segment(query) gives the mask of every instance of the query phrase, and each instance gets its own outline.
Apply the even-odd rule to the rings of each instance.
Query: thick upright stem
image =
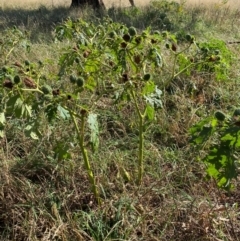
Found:
[[[74,124],[76,132],[77,132],[78,144],[81,150],[83,156],[84,164],[85,167],[87,171],[88,175],[89,182],[91,183],[92,187],[92,191],[99,205],[101,203],[97,186],[96,184],[94,175],[89,161],[87,150],[84,146],[84,134],[85,120],[85,116],[83,113],[81,116],[81,128],[79,129],[75,115],[70,111],[70,114]]]
[[[137,101],[135,94],[136,93],[132,90],[131,89],[131,94],[133,98],[135,107],[138,115],[139,121],[139,139],[138,156],[138,173],[137,184],[141,186],[144,169],[143,158],[144,137],[143,128],[144,120],[144,116],[141,112],[139,107]]]
[[[139,186],[142,182],[143,173],[144,169],[143,162],[143,147],[144,143],[143,126],[143,116],[139,117],[139,148],[138,153],[139,151],[138,156],[138,177],[137,182]]]

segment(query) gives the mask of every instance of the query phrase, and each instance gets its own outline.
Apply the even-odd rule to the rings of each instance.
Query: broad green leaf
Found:
[[[154,92],[155,90],[155,85],[153,81],[147,81],[145,84],[144,89],[143,87],[142,94],[146,96],[147,96]]]
[[[57,158],[58,160],[59,161],[69,159],[71,158],[71,155],[69,151],[69,147],[64,140],[63,142],[61,142],[57,143],[57,145],[54,149],[55,155],[54,153],[54,158]]]
[[[31,138],[35,140],[38,140],[39,138],[38,133],[39,133],[37,129],[36,125],[34,125],[34,123],[31,125],[27,125],[27,126],[24,131],[26,136]]]
[[[147,103],[149,104],[156,109],[161,108],[162,106],[161,96],[162,92],[161,90],[157,88],[157,85],[155,88],[155,92],[148,94],[150,95],[144,96],[144,97]]]
[[[45,110],[45,112],[47,116],[49,122],[51,122],[57,115],[57,111],[58,109],[56,105],[52,104],[50,106],[49,104]]]
[[[15,105],[17,101],[20,97],[19,95],[15,95],[11,97],[10,97],[7,102],[6,105],[7,109],[7,113],[11,115],[14,111],[15,107]]]
[[[65,119],[65,120],[70,118],[70,116],[69,111],[64,108],[60,105],[59,104],[57,108],[59,113],[59,114],[61,118]]]
[[[92,113],[91,112],[88,116],[87,122],[90,130],[90,140],[93,150],[94,151],[98,149],[99,143],[99,130],[97,118],[97,114]]]
[[[15,115],[17,118],[20,118],[22,115],[24,111],[23,101],[19,98],[18,98],[15,103],[14,107]]]
[[[145,111],[146,114],[149,120],[153,120],[154,119],[155,111],[153,106],[151,105],[147,105]]]

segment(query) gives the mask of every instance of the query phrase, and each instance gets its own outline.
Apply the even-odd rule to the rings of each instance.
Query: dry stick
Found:
[[[226,43],[228,44],[240,44],[240,41],[230,41],[228,42]]]

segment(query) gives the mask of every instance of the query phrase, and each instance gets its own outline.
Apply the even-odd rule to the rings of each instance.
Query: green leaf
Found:
[[[31,124],[27,125],[24,131],[25,135],[28,137],[32,138],[34,140],[38,140],[39,138],[39,130],[38,132],[37,127],[34,122],[31,126]]]
[[[149,95],[155,91],[155,87],[156,87],[153,81],[147,81],[149,82],[145,82],[145,85],[142,91],[142,94],[147,96],[148,95]]]
[[[155,115],[155,111],[153,107],[154,106],[148,105],[147,104],[145,111],[146,114],[149,120],[153,120]]]
[[[69,147],[66,143],[65,140],[64,142],[60,142],[56,144],[58,145],[54,148],[54,158],[58,159],[58,161],[70,159],[71,157],[71,155],[69,151]]]
[[[6,109],[8,114],[12,115],[12,112],[13,114],[15,108],[15,104],[20,97],[19,95],[15,95],[11,97],[10,97],[7,102],[6,105]]]
[[[93,151],[96,151],[98,149],[99,143],[99,130],[97,118],[97,114],[92,113],[91,112],[88,116],[87,122],[90,130],[90,140],[92,147]]]
[[[218,182],[218,186],[221,188],[228,190],[232,188],[232,182],[231,184],[232,179],[237,178],[237,168],[235,164],[236,160],[233,154],[233,152],[229,145],[225,143],[221,143],[220,145],[213,145],[210,150],[206,157],[203,160],[207,166],[207,170],[206,171],[208,176],[213,177]]]
[[[50,104],[50,106],[49,104],[45,110],[45,112],[47,116],[49,122],[51,122],[55,117],[56,119],[57,114],[57,110],[58,110],[56,105],[52,104]]]
[[[155,86],[155,90],[154,92],[149,94],[149,95],[144,96],[145,99],[147,103],[156,109],[160,108],[162,107],[162,103],[161,99],[162,91]]]
[[[70,116],[69,111],[64,108],[60,105],[59,104],[57,108],[59,113],[59,114],[61,118],[65,119],[65,120],[70,118]]]
[[[0,114],[0,122],[3,126],[4,125],[6,121],[5,117],[5,113],[3,112],[1,113]]]

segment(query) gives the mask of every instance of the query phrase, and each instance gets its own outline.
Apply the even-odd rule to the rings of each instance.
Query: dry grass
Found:
[[[72,127],[59,122],[50,136],[48,126],[43,131],[43,138],[41,143],[37,143],[24,136],[23,132],[19,126],[9,124],[7,138],[0,140],[0,176],[0,241],[69,241],[105,241],[109,240],[136,241],[142,240],[149,241],[224,241],[238,241],[240,236],[239,204],[240,200],[238,183],[235,192],[229,193],[218,190],[214,182],[205,182],[203,166],[195,160],[198,154],[189,146],[187,132],[190,126],[200,118],[195,111],[203,112],[208,109],[208,114],[214,112],[216,106],[214,102],[215,96],[219,96],[221,100],[218,108],[224,109],[229,104],[235,104],[239,91],[239,84],[217,82],[210,76],[192,76],[175,83],[173,87],[174,93],[165,93],[163,110],[157,118],[157,122],[149,128],[149,133],[154,133],[154,136],[146,135],[145,162],[145,174],[141,189],[132,182],[126,184],[121,172],[122,166],[134,177],[137,138],[134,126],[130,128],[129,123],[133,124],[134,112],[129,106],[118,111],[116,115],[117,119],[106,111],[103,104],[108,105],[106,100],[101,106],[101,147],[98,153],[93,154],[93,166],[98,184],[101,188],[103,203],[102,207],[97,206],[92,196],[79,151],[76,147],[71,147],[72,158],[68,160],[59,160],[53,156],[53,150],[61,140],[71,141],[68,134],[72,132]],[[23,60],[27,58],[31,61],[43,60],[47,58],[53,61],[58,58],[58,52],[61,46],[54,43],[44,42],[44,38],[40,35],[40,43],[33,44],[30,58],[19,50],[16,55]],[[27,21],[28,25],[21,24],[36,34],[42,31],[45,35],[47,31],[51,31],[50,24],[51,20],[44,15],[33,21]],[[204,27],[204,31],[210,31],[212,37],[215,33],[211,28],[219,26],[219,20],[229,28],[229,22],[221,14],[216,20],[216,24],[212,23],[211,11],[202,9],[196,19],[209,19],[209,30]],[[239,62],[235,62],[234,66],[236,73],[231,73],[233,79],[239,79]],[[236,27],[235,35],[231,35],[222,30],[220,35],[226,38],[239,36],[239,31]],[[57,71],[57,67],[53,63],[50,67],[46,67],[46,75]],[[199,91],[194,95],[187,94],[191,84]],[[238,56],[240,50],[238,46],[232,44],[232,48]],[[8,0],[9,5],[15,6],[16,0]],[[44,0],[40,3],[52,5],[51,1]],[[68,7],[70,1],[58,2]],[[60,12],[55,12],[52,18],[58,16]],[[135,0],[137,4],[145,0]],[[6,17],[5,22],[9,21],[10,17]],[[36,6],[34,1],[25,0],[32,3]],[[53,0],[54,6],[58,0]],[[39,26],[44,25],[43,31]],[[16,18],[18,23],[20,17]]]
[[[13,0],[2,0],[0,4],[0,7],[5,8],[17,8],[21,7],[28,8],[36,8],[42,5],[45,6],[52,8],[52,7],[67,6],[65,7],[70,6],[71,2],[71,0],[27,0],[23,1]],[[186,0],[186,4],[194,6],[205,5],[212,5],[214,4],[219,7],[223,5],[223,0],[210,0],[212,1],[206,0]],[[130,6],[130,4],[128,0],[104,0],[104,2],[107,7],[116,6]],[[240,5],[239,1],[235,0],[228,0],[228,2],[224,5],[229,6],[233,8],[239,7]],[[135,4],[138,6],[143,6],[149,4],[150,0],[134,0]],[[184,2],[181,0],[175,0],[178,2]]]

